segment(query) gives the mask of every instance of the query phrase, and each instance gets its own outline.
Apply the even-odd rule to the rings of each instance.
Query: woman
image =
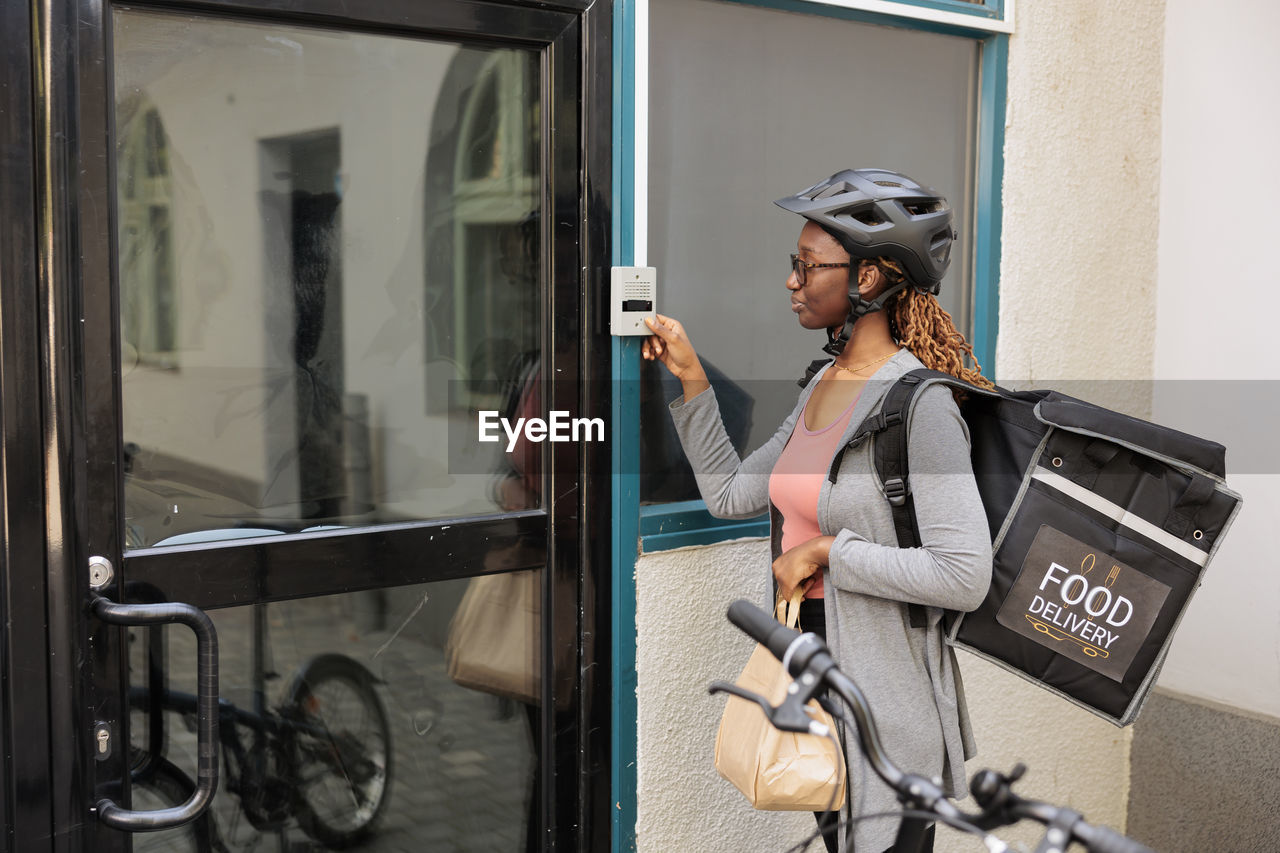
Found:
[[[934,385],[919,394],[908,428],[910,479],[921,548],[898,548],[890,506],[873,471],[869,441],[843,453],[833,484],[827,474],[837,451],[868,415],[875,413],[895,379],[913,369],[928,366],[989,387],[977,368],[964,367],[972,352],[934,296],[948,264],[954,233],[946,200],[902,174],[881,170],[848,170],[776,204],[805,218],[786,285],[802,328],[828,330],[827,352],[835,356],[806,386],[795,409],[767,443],[742,461],[725,434],[713,391],[680,322],[658,315],[641,349],[644,359],[661,361],[681,382],[684,396],[670,408],[708,509],[720,517],[750,517],[771,509],[775,586],[784,597],[798,586],[806,591],[799,618],[804,629],[823,634],[842,670],[859,683],[874,711],[888,753],[902,767],[943,781],[952,794],[964,796],[964,761],[974,751],[959,673],[940,624],[942,609],[973,610],[983,599],[990,581],[991,551],[987,524],[970,466],[968,431],[949,390]],[[849,799],[842,809],[862,814],[896,810],[894,793],[872,776],[856,749],[846,752],[850,767]],[[898,827],[893,820],[866,820],[852,827],[856,850],[878,853],[892,848]],[[926,606],[927,623],[917,628],[907,612],[910,604]],[[836,849],[830,816],[819,815],[828,849]],[[920,849],[932,850],[932,826]]]

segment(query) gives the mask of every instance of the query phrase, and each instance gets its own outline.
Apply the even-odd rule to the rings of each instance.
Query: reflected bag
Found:
[[[448,676],[458,685],[532,704],[541,702],[541,632],[540,621],[541,569],[534,569],[480,576],[471,579],[450,625],[445,650]]]
[[[781,731],[774,728],[758,704],[730,694],[718,731],[715,749],[715,766],[720,775],[739,789],[756,810],[825,811],[834,801],[837,811],[845,801],[845,765],[839,749],[828,737]],[[766,698],[775,707],[782,701],[792,680],[783,669],[781,662],[762,645],[757,645],[736,684]],[[777,603],[775,617],[789,627],[796,628],[802,593],[798,591],[789,602],[780,598]],[[812,699],[806,707],[812,717],[835,731],[834,719]]]

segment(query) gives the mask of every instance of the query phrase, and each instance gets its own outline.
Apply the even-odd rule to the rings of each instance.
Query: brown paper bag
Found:
[[[451,623],[445,649],[448,676],[461,686],[534,704],[541,702],[541,569],[535,569],[480,576],[470,581]]]
[[[715,765],[718,772],[742,792],[757,810],[823,811],[827,809],[836,789],[835,807],[838,811],[844,803],[846,778],[843,760],[836,745],[827,737],[781,731],[774,728],[759,705],[730,694],[720,725],[715,748]],[[758,644],[736,684],[765,697],[775,706],[781,702],[792,679],[785,673],[780,662],[762,645]],[[782,599],[777,602],[775,616],[790,627],[796,627],[802,594],[798,590],[789,603]],[[806,706],[811,716],[835,730],[833,719],[813,700]]]

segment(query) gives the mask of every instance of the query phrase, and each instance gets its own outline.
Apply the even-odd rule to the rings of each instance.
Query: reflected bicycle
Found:
[[[219,701],[219,733],[225,790],[239,799],[239,811],[257,832],[278,834],[282,850],[342,850],[365,842],[375,831],[390,798],[393,775],[392,740],[386,710],[376,688],[379,680],[357,661],[343,654],[322,654],[307,660],[291,677],[278,705],[266,707],[265,684],[270,675],[265,666],[266,611],[262,604],[254,606],[254,645],[253,710],[246,710],[225,699]],[[164,634],[153,627],[148,637],[148,684],[130,688],[130,706],[148,720],[148,748],[135,750],[131,778],[134,794],[170,805],[185,801],[197,787],[191,777],[165,755],[164,715],[173,714],[194,721],[197,707],[196,695],[168,689],[164,674]],[[179,831],[186,847],[199,853],[232,853],[211,809]],[[289,842],[286,830],[295,823],[313,844],[308,847]],[[171,850],[174,837],[166,834],[164,850]],[[146,837],[138,838],[138,849],[145,847]]]

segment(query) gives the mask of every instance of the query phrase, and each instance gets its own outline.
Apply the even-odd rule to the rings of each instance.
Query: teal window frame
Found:
[[[613,690],[612,849],[615,853],[634,850],[637,809],[636,760],[637,709],[635,659],[635,567],[638,556],[683,547],[708,545],[735,539],[768,535],[768,516],[743,521],[712,518],[701,500],[641,506],[639,476],[639,399],[624,389],[635,386],[641,366],[640,337],[612,338],[612,446],[613,450],[612,599]],[[974,38],[981,48],[976,149],[973,344],[978,362],[992,369],[998,330],[998,302],[1002,212],[1001,197],[1008,62],[1008,46],[1013,0],[988,0],[981,4],[949,0],[893,0],[893,5],[967,15],[975,19],[972,27],[956,21],[954,15],[945,22],[900,15],[805,0],[722,0],[726,2],[821,15],[838,19]],[[635,264],[635,209],[636,49],[639,6],[647,7],[647,0],[614,0],[613,195],[613,264]]]

